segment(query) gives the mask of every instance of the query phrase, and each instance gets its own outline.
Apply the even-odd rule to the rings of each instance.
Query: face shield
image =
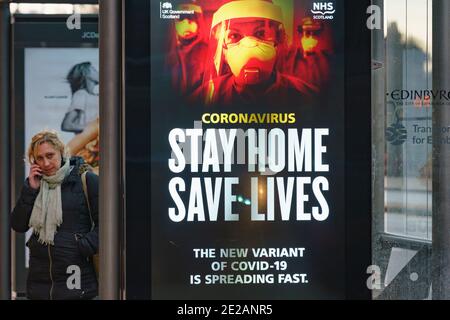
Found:
[[[274,71],[280,47],[285,43],[285,35],[283,27],[281,8],[269,2],[260,0],[247,0],[245,1],[233,1],[224,5],[214,14],[211,31],[210,50],[210,71],[208,80],[212,82],[215,77],[227,75],[234,77],[234,82],[242,86],[259,84],[270,78]]]

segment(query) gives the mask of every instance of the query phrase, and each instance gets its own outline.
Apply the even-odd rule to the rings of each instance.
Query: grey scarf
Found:
[[[43,175],[41,182],[40,190],[35,201],[29,223],[29,227],[33,228],[35,234],[39,235],[39,243],[48,244],[54,245],[54,235],[58,226],[60,226],[62,222],[62,211],[61,188],[61,184],[70,171],[69,159],[65,159],[65,164],[52,176],[47,176]]]

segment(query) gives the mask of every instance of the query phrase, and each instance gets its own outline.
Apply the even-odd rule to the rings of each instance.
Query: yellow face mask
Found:
[[[276,49],[273,42],[263,41],[253,37],[250,36],[242,38],[239,42],[232,44],[228,44],[225,54],[226,60],[232,72],[236,79],[236,82],[240,84],[258,84],[269,78],[272,73],[276,57]]]
[[[318,43],[318,40],[312,37],[308,37],[304,36],[301,39],[301,41],[302,47],[305,52],[310,52],[314,50]]]
[[[183,20],[175,22],[175,27],[178,37],[188,39],[195,36],[197,34],[198,30],[198,24],[194,21],[186,19],[183,19]]]

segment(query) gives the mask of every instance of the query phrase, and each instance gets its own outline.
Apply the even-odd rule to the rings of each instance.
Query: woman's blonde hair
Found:
[[[35,160],[35,155],[38,147],[44,143],[49,143],[57,150],[61,153],[62,158],[68,158],[68,149],[65,145],[60,139],[55,131],[49,130],[44,130],[34,135],[29,146],[27,154],[28,160],[30,164],[34,164]]]

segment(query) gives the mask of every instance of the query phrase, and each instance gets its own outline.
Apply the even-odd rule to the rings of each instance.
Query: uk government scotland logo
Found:
[[[181,5],[176,7],[174,11],[172,3],[168,2],[160,2],[160,18],[163,19],[180,19],[180,15],[194,15],[195,11],[191,9],[187,9],[190,7]]]

